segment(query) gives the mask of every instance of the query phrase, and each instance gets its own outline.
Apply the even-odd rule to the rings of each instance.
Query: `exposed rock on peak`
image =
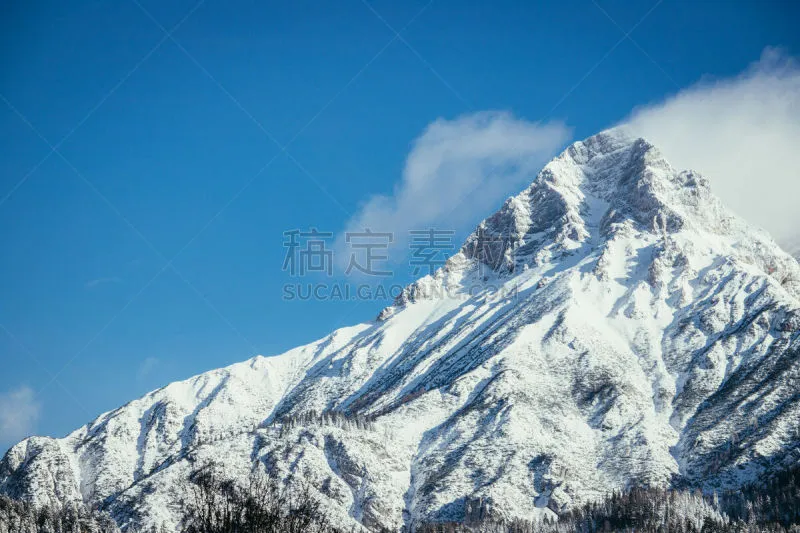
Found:
[[[399,296],[395,304],[399,306],[427,295],[453,294],[467,282],[474,291],[475,271],[488,280],[487,273],[506,276],[527,268],[537,267],[565,256],[596,251],[619,235],[646,234],[662,239],[662,247],[671,249],[676,260],[687,260],[670,240],[672,234],[696,231],[710,238],[716,234],[733,243],[727,254],[750,263],[778,279],[787,281],[787,289],[800,296],[797,270],[774,244],[769,236],[748,226],[728,211],[712,193],[707,179],[693,171],[678,171],[672,168],[655,146],[643,139],[631,137],[622,129],[613,129],[575,143],[544,167],[528,188],[507,200],[497,212],[480,223],[461,248],[439,272],[413,283]]]

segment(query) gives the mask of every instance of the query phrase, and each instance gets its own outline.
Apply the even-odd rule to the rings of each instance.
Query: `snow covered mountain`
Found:
[[[546,166],[529,187],[484,221],[442,269],[413,283],[376,321],[338,330],[323,339],[275,357],[259,357],[166,386],[101,417],[62,439],[32,437],[12,447],[0,464],[0,491],[39,502],[77,500],[103,504],[123,524],[175,524],[189,473],[213,460],[230,476],[245,480],[251,468],[265,466],[288,482],[309,481],[340,524],[397,530],[427,520],[463,519],[469,512],[532,519],[599,497],[611,489],[640,484],[733,487],[800,460],[800,265],[765,234],[730,214],[711,193],[707,181],[695,172],[674,170],[651,144],[613,129],[573,145]]]
[[[785,249],[799,261],[800,261],[800,236],[793,241],[788,244]]]

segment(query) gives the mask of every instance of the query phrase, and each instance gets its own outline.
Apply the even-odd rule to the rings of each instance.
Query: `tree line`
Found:
[[[698,491],[645,488],[634,488],[624,491],[614,491],[601,500],[584,504],[561,514],[555,518],[536,522],[520,520],[507,521],[480,511],[485,507],[479,502],[466,502],[464,520],[454,522],[424,523],[412,528],[413,533],[589,533],[612,532],[664,533],[800,533],[800,465],[782,472],[763,482],[749,484],[735,491],[707,494]]]
[[[119,533],[119,529],[113,519],[106,513],[91,509],[79,502],[67,502],[59,506],[35,506],[27,502],[15,500],[0,494],[0,533]]]
[[[672,533],[800,533],[800,466],[780,473],[764,482],[751,484],[733,491],[705,495],[698,490],[676,490],[640,487],[624,491],[614,491],[601,500],[587,503],[543,521],[505,520],[492,514],[489,502],[471,500],[464,503],[464,515],[461,521],[410,524],[404,533],[588,533],[611,532]],[[224,477],[221,469],[212,464],[197,470],[191,475],[183,504],[185,515],[179,529],[182,533],[345,533],[333,526],[321,503],[307,485],[300,484],[291,489],[265,472],[253,473],[244,485]],[[0,533],[121,533],[109,515],[76,502],[68,502],[56,507],[38,507],[0,495]],[[167,533],[162,527],[135,533]]]

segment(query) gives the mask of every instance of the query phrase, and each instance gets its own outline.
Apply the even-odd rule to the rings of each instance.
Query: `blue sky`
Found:
[[[765,48],[779,46],[787,57],[800,54],[800,3],[789,1],[653,1],[579,0],[538,5],[528,2],[282,2],[123,2],[18,2],[3,7],[0,124],[0,241],[3,251],[0,267],[0,411],[0,449],[29,432],[60,436],[101,413],[171,381],[260,354],[274,354],[320,337],[339,326],[371,319],[387,302],[283,301],[282,287],[296,280],[282,270],[284,230],[313,228],[339,235],[375,195],[395,196],[413,143],[437,119],[450,120],[484,110],[504,110],[517,121],[555,123],[564,133],[550,138],[559,146],[615,124],[637,107],[660,101],[702,80],[735,77],[760,58]],[[460,210],[455,242],[492,209]],[[411,268],[398,262],[393,284],[411,280]]]

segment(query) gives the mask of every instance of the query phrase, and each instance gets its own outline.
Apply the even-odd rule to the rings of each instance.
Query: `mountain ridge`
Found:
[[[271,358],[261,356],[165,386],[100,417],[61,440],[35,436],[12,447],[0,463],[0,492],[35,501],[79,500],[104,505],[122,525],[177,524],[180,488],[196,466],[218,460],[240,480],[254,467],[267,469],[290,485],[303,478],[313,485],[339,525],[412,530],[420,521],[459,520],[474,501],[497,517],[539,518],[599,497],[614,488],[684,484],[710,490],[733,487],[797,461],[797,378],[800,368],[800,266],[767,235],[730,214],[711,193],[707,180],[695,172],[674,170],[653,145],[621,130],[610,130],[573,144],[542,169],[532,184],[483,221],[442,269],[409,285],[376,321],[340,329],[320,340]]]

